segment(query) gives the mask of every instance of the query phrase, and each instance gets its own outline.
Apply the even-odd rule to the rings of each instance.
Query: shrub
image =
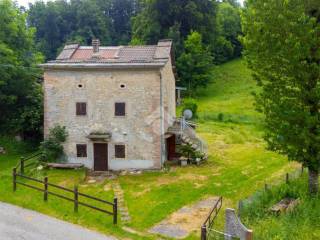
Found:
[[[184,110],[188,109],[192,111],[193,115],[192,119],[193,118],[197,118],[197,112],[198,106],[196,100],[192,98],[187,98],[183,100],[182,110],[181,114],[183,115]]]
[[[179,146],[178,147],[177,151],[184,157],[185,157],[190,161],[193,163],[196,163],[196,159],[198,158],[202,160],[204,156],[204,154],[199,151],[196,150],[192,148],[191,144],[187,144]]]
[[[44,140],[41,144],[40,148],[46,161],[59,161],[63,160],[64,153],[62,143],[63,143],[67,140],[68,135],[64,126],[58,126],[58,125],[53,128],[49,130],[49,134],[48,138]]]

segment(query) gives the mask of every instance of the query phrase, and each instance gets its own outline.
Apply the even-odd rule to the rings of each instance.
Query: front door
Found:
[[[94,171],[107,171],[108,169],[108,144],[102,143],[94,143]]]

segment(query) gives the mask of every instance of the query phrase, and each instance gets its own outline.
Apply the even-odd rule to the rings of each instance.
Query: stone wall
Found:
[[[112,136],[108,146],[109,162],[108,160],[109,169],[116,170],[122,169],[139,168],[157,169],[161,168],[160,157],[161,146],[160,141],[160,75],[159,70],[154,69],[130,70],[50,70],[46,69],[44,77],[44,113],[44,132],[46,137],[48,130],[58,124],[66,126],[69,136],[64,148],[70,162],[79,162],[85,164],[88,168],[93,168],[93,142],[86,137],[93,131],[111,132]],[[166,87],[165,103],[171,113],[175,114],[175,103],[172,103],[172,96],[174,80],[167,65],[163,70],[163,77]],[[126,117],[114,117],[114,102],[126,102]],[[118,143],[126,145],[126,159],[114,159],[114,145]],[[87,144],[88,158],[76,158],[76,144]],[[87,116],[76,116],[76,102],[87,102]],[[122,89],[120,85],[126,85]]]

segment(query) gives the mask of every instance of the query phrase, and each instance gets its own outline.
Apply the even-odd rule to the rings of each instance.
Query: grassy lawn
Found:
[[[39,174],[48,175],[50,180],[62,185],[71,187],[75,184],[79,184],[84,193],[91,193],[111,201],[113,197],[112,189],[105,185],[110,185],[110,181],[118,181],[124,191],[126,201],[132,220],[128,226],[145,233],[152,226],[165,218],[170,214],[187,204],[192,203],[208,196],[224,196],[224,207],[236,207],[237,201],[250,195],[255,191],[263,186],[265,181],[271,181],[297,166],[292,163],[288,163],[287,159],[272,152],[265,150],[265,144],[262,139],[262,128],[261,124],[262,116],[255,112],[251,93],[257,90],[256,86],[242,60],[236,60],[215,68],[213,72],[214,83],[204,90],[200,91],[198,102],[199,106],[198,133],[208,142],[210,156],[207,162],[201,166],[175,167],[166,172],[146,172],[140,175],[119,176],[117,180],[108,180],[102,184],[90,185],[83,183],[84,170],[72,171],[44,171]],[[80,207],[79,214],[74,214],[72,204],[52,198],[46,204],[42,200],[42,194],[20,187],[16,193],[12,194],[11,175],[11,168],[15,165],[18,158],[26,149],[19,147],[15,149],[8,149],[9,155],[0,156],[0,200],[29,208],[103,232],[112,234],[122,238],[140,239],[139,238],[153,239],[158,237],[151,235],[143,237],[128,233],[121,229],[121,223],[116,227],[112,226],[112,218]],[[199,239],[198,233],[194,233],[187,239]],[[219,224],[221,228],[223,224],[222,216]]]

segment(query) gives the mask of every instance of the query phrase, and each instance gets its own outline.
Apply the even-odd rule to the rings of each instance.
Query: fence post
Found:
[[[304,170],[304,166],[302,164],[301,169],[301,175],[303,175]]]
[[[16,180],[16,168],[13,168],[13,174],[12,172],[13,182],[13,190],[15,193],[16,189],[16,185],[17,187]]]
[[[207,238],[207,230],[205,225],[202,225],[201,230],[201,240],[206,240]]]
[[[289,182],[289,173],[286,173],[286,184],[290,183]]]
[[[241,214],[243,207],[243,201],[241,200],[239,200],[238,205],[238,217],[242,216],[241,215]]]
[[[252,230],[248,230],[246,233],[246,240],[253,240],[253,231]]]
[[[23,176],[24,173],[24,157],[21,157],[20,160],[20,171]]]
[[[265,183],[265,191],[269,190],[268,189],[268,185],[269,184]]]
[[[76,212],[77,214],[78,210],[78,186],[75,185],[74,188],[74,212]]]
[[[113,224],[117,224],[117,214],[118,216],[117,212],[118,204],[117,198],[114,198],[113,211]]]
[[[45,177],[44,180],[44,201],[47,201],[48,199],[48,177]]]

